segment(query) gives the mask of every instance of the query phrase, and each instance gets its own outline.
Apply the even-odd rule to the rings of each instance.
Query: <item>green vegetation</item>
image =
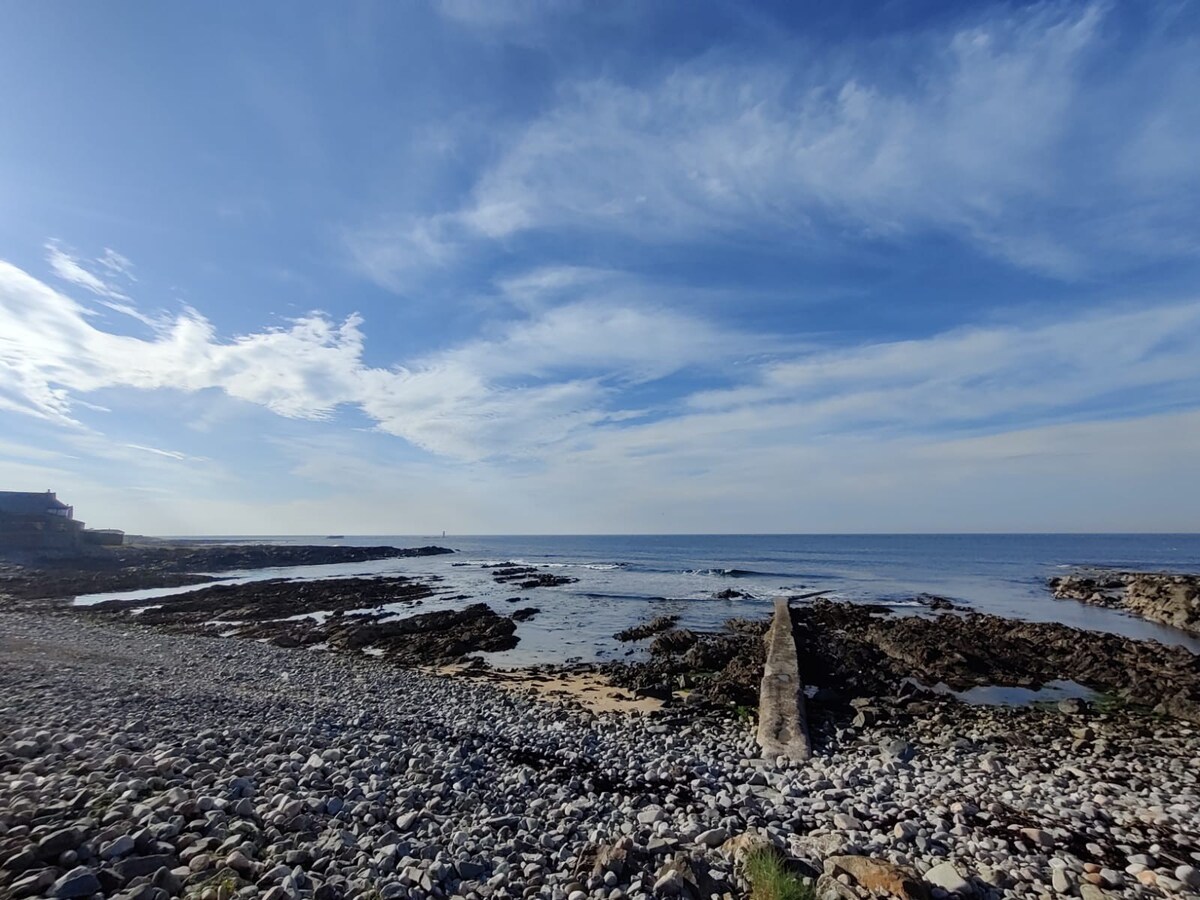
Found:
[[[803,879],[788,871],[784,861],[773,848],[765,847],[749,852],[743,863],[743,872],[751,887],[749,900],[815,900],[815,889],[811,881]]]
[[[1130,702],[1128,698],[1114,691],[1102,693],[1093,699],[1092,703],[1095,711],[1102,714],[1113,714],[1139,708]]]
[[[736,704],[733,707],[734,714],[737,719],[744,721],[753,722],[756,718],[757,712],[748,706]]]
[[[240,879],[226,870],[215,874],[196,886],[188,889],[187,896],[191,898],[201,898],[207,893],[211,896],[215,896],[217,900],[232,900],[241,885]]]

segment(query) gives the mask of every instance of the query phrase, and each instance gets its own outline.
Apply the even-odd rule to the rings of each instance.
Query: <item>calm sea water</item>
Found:
[[[829,590],[831,599],[891,604],[898,612],[922,613],[914,597],[921,592],[943,595],[973,610],[1029,620],[1060,622],[1077,627],[1182,645],[1200,653],[1200,639],[1115,612],[1050,598],[1045,580],[1071,566],[1092,565],[1153,571],[1200,572],[1200,534],[1140,535],[825,535],[643,536],[350,536],[343,538],[300,536],[227,538],[302,544],[416,546],[434,543],[457,550],[453,555],[341,565],[228,573],[231,581],[279,577],[305,578],[381,574],[440,577],[441,595],[423,603],[422,610],[462,606],[466,601],[447,599],[460,594],[491,603],[499,612],[532,604],[542,613],[519,626],[520,647],[491,657],[499,665],[622,658],[631,649],[612,640],[613,632],[654,615],[677,614],[685,626],[711,630],[732,616],[767,616],[774,596]],[[493,582],[485,565],[508,561],[540,567],[579,579],[571,585],[520,592]],[[715,600],[728,587],[750,596]],[[169,592],[147,590],[140,595],[168,597]],[[86,602],[131,594],[79,598]],[[509,606],[507,598],[521,595],[521,603]]]

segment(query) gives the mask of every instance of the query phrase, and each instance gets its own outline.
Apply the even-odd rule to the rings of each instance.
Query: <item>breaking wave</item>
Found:
[[[787,578],[794,577],[794,573],[765,572],[753,570],[734,568],[706,568],[700,569],[683,570],[681,574],[697,576],[739,578],[759,577],[768,578]]]

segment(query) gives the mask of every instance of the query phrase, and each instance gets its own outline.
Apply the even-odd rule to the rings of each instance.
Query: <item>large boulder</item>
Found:
[[[824,864],[824,873],[832,878],[844,873],[859,886],[873,893],[880,893],[905,900],[929,900],[929,889],[914,871],[886,861],[858,855],[845,855],[826,858]]]

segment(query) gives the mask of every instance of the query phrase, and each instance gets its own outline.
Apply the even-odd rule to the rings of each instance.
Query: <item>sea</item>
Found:
[[[414,547],[434,544],[454,549],[454,554],[344,564],[212,573],[228,584],[272,578],[304,579],[396,575],[435,580],[436,595],[417,607],[397,606],[396,615],[458,607],[481,600],[502,613],[534,605],[540,612],[518,626],[519,645],[514,650],[484,655],[500,667],[617,660],[643,653],[644,649],[614,640],[615,632],[658,615],[677,615],[681,626],[699,630],[718,630],[731,617],[760,618],[770,614],[773,598],[821,593],[827,599],[887,605],[899,615],[930,615],[918,597],[924,593],[948,598],[965,609],[1025,620],[1056,622],[1083,629],[1184,646],[1200,654],[1200,638],[1115,611],[1051,598],[1046,579],[1080,565],[1147,571],[1200,572],[1200,534],[1076,534],[802,535],[751,535],[472,536],[468,535],[274,536],[212,536],[204,540],[298,544]],[[568,585],[523,590],[493,581],[491,567],[510,562],[578,579]],[[78,604],[135,597],[169,599],[194,588],[98,594],[76,598]]]

